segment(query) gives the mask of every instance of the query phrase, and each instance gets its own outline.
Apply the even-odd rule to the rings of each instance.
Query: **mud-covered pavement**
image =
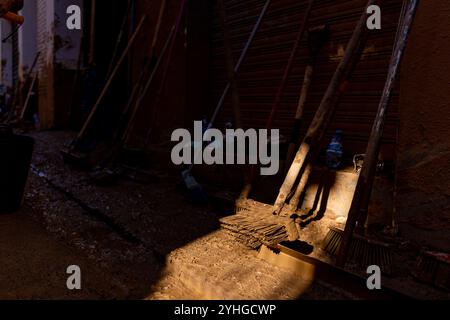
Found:
[[[181,190],[179,176],[159,173],[157,181],[145,183],[122,179],[102,187],[93,183],[91,175],[68,166],[62,161],[60,150],[74,135],[64,132],[42,132],[31,135],[37,140],[23,207],[20,213],[0,217],[0,228],[2,252],[1,262],[2,266],[0,298],[13,299],[258,299],[294,299],[301,295],[307,298],[342,298],[337,292],[303,282],[288,272],[258,259],[257,252],[249,250],[219,228],[219,216],[207,208],[191,205]],[[82,291],[70,291],[66,287],[68,265],[79,265],[82,272]]]

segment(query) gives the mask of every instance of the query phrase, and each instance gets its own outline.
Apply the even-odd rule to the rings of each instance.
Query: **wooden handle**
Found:
[[[11,22],[19,25],[23,24],[25,20],[24,17],[11,12],[6,12],[2,17],[2,18]]]

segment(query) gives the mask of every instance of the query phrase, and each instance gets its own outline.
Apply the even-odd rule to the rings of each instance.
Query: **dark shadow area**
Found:
[[[315,247],[311,245],[306,242],[298,240],[297,241],[289,242],[282,242],[281,245],[285,246],[302,254],[307,255],[311,254],[313,252],[314,248]]]
[[[324,216],[327,210],[328,202],[330,194],[331,189],[335,183],[336,177],[336,172],[332,170],[327,169],[323,169],[318,181],[319,182],[317,191],[312,208],[305,215],[301,216],[302,221],[301,226],[304,227],[308,226],[311,222],[316,221],[320,221]]]

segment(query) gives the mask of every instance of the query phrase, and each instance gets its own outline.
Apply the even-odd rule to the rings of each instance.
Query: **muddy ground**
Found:
[[[207,207],[202,207],[191,205],[180,187],[179,177],[155,172],[148,181],[137,181],[130,176],[100,186],[93,183],[92,175],[64,164],[59,150],[72,139],[73,134],[64,132],[42,132],[31,135],[36,139],[35,153],[21,212],[16,214],[0,216],[0,239],[1,253],[0,298],[7,299],[293,299],[332,299],[347,298],[345,294],[318,284],[305,283],[289,272],[258,259],[256,251],[250,250],[219,229],[219,214]],[[67,275],[66,270],[69,265],[79,265],[82,271],[82,291],[69,291],[66,286]]]

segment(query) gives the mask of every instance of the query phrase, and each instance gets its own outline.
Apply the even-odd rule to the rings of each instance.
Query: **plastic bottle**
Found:
[[[337,169],[341,166],[343,158],[344,151],[342,143],[342,139],[343,131],[341,130],[337,130],[328,146],[327,151],[327,155],[326,160],[327,166],[331,169]]]

